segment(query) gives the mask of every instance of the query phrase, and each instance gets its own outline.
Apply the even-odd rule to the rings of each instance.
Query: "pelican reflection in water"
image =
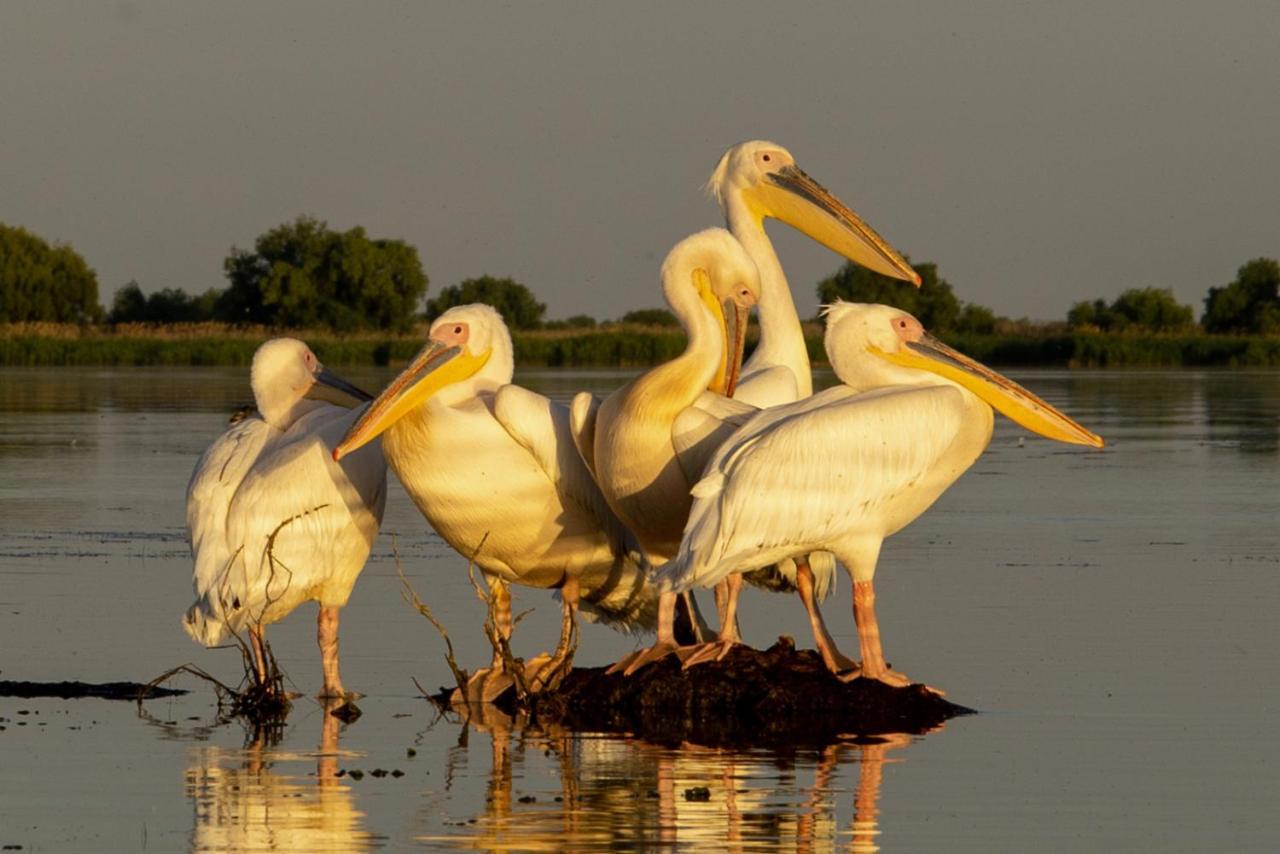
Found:
[[[194,851],[364,851],[376,846],[379,838],[364,827],[365,814],[357,808],[350,782],[338,776],[341,753],[338,739],[344,723],[327,712],[333,701],[321,709],[321,739],[315,754],[280,751],[271,746],[271,739],[260,733],[242,750],[207,744],[191,749],[192,763],[186,773],[186,790],[194,805],[194,824],[190,847]],[[314,777],[306,766],[314,760]]]
[[[443,776],[450,781],[464,774],[472,751],[483,751],[483,738],[487,738],[491,759],[482,812],[469,818],[455,811],[451,830],[424,832],[414,841],[495,850],[537,851],[631,849],[672,846],[734,851],[779,846],[787,850],[810,851],[841,849],[862,852],[878,851],[880,795],[886,765],[902,761],[914,737],[899,733],[860,737],[813,750],[767,754],[685,744],[673,749],[615,736],[574,734],[554,726],[535,726],[486,705],[472,707],[457,748],[451,754]],[[547,791],[545,781],[558,778],[559,789]]]

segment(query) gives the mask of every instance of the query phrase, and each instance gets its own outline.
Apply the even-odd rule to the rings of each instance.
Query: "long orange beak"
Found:
[[[1029,430],[1054,440],[1100,448],[1104,447],[1104,440],[1022,386],[948,346],[926,332],[921,341],[908,343],[897,353],[889,353],[876,349],[872,351],[894,363],[931,372],[946,377],[969,390],[1000,412]]]
[[[475,356],[457,346],[450,346],[432,339],[356,421],[333,451],[333,459],[338,462],[344,456],[371,441],[443,387],[471,376],[477,372],[489,359],[489,351]]]
[[[921,280],[902,255],[857,214],[797,166],[789,165],[767,175],[764,182],[745,191],[748,202],[759,216],[776,218],[801,231],[833,251],[870,270],[920,286]]]

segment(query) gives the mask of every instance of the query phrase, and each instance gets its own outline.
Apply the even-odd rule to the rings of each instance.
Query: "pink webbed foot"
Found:
[[[704,663],[723,660],[735,646],[739,645],[738,640],[722,639],[691,647],[688,656],[682,656],[683,663],[682,668],[686,669]]]
[[[905,688],[916,683],[905,674],[891,669],[886,669],[875,675],[869,675],[859,666],[855,671],[836,674],[843,681],[848,682],[858,678],[867,678],[876,680],[895,688]],[[921,685],[926,690],[938,696],[945,696],[945,691],[926,685]]]
[[[675,655],[683,660],[693,648],[680,646],[670,642],[660,641],[651,646],[625,656],[607,670],[606,674],[610,675],[621,672],[624,676],[629,676],[645,666],[663,659],[670,655]]]

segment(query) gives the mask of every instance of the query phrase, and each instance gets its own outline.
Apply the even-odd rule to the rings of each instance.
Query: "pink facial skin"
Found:
[[[913,317],[903,315],[889,321],[895,333],[903,343],[913,343],[918,342],[925,336],[925,331],[922,325]]]
[[[433,330],[431,336],[432,340],[439,342],[447,346],[453,346],[464,347],[469,337],[469,324],[462,322],[443,325]]]

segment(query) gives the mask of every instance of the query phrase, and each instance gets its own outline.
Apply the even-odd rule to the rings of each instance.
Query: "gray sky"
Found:
[[[606,318],[659,302],[657,266],[674,241],[721,218],[701,187],[724,147],[747,138],[773,139],[915,261],[934,260],[960,296],[1010,315],[1060,319],[1072,301],[1147,285],[1170,287],[1200,312],[1202,294],[1256,255],[1280,256],[1280,3],[1210,2],[634,3],[0,2],[0,220],[76,247],[98,273],[103,300],[132,278],[145,289],[223,287],[222,261],[232,244],[248,248],[259,233],[301,213],[416,244],[434,290],[478,274],[511,275],[534,289],[554,317],[583,312]],[[803,313],[813,311],[815,282],[841,259],[775,223],[769,227]]]

